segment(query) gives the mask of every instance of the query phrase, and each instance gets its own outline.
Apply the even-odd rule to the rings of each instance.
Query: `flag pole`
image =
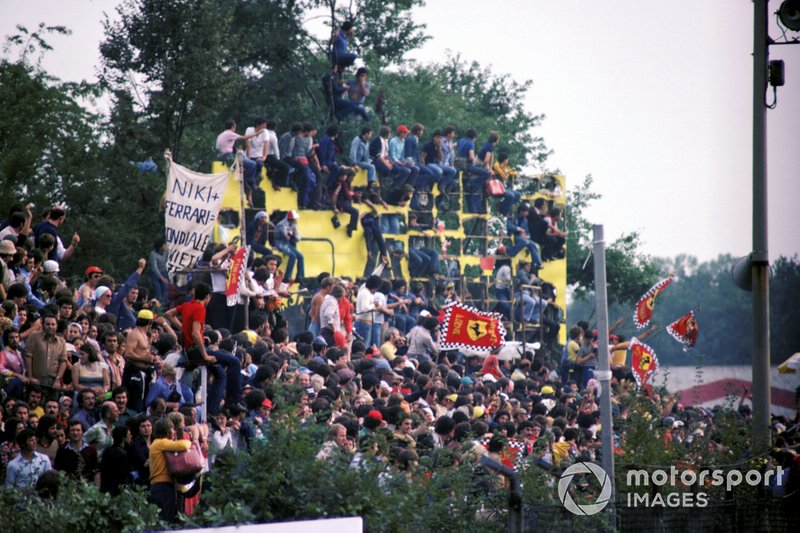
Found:
[[[593,225],[594,281],[595,285],[596,308],[598,316],[598,369],[596,375],[601,387],[601,392],[599,403],[601,418],[601,436],[602,466],[608,477],[611,484],[611,498],[613,503],[615,496],[614,459],[613,450],[613,426],[611,408],[611,379],[608,326],[607,289],[605,254],[604,230],[603,225]],[[614,505],[610,505],[609,508],[613,514]]]
[[[242,247],[247,247],[246,226],[246,214],[245,205],[246,197],[244,188],[243,167],[243,160],[244,156],[243,151],[240,147],[237,152],[237,170],[236,177],[239,182],[240,202],[239,220],[240,222],[240,243]],[[244,295],[244,328],[249,330],[249,297]],[[242,268],[247,269],[246,263]]]

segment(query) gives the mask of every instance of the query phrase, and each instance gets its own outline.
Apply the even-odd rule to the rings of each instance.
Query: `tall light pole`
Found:
[[[750,256],[750,262],[753,298],[753,341],[752,390],[754,434],[753,443],[757,450],[764,450],[770,445],[770,408],[771,404],[770,365],[769,275],[768,234],[768,215],[766,141],[766,107],[765,98],[767,87],[768,57],[768,0],[753,0],[754,10],[753,81],[753,235],[753,250]]]

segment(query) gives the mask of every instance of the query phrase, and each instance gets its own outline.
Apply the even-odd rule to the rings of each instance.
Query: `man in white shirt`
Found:
[[[274,188],[277,190],[282,186],[288,186],[288,175],[290,171],[290,166],[281,160],[281,157],[278,140],[276,133],[277,122],[271,118],[266,121],[267,147],[267,154],[265,160],[268,171],[268,176]],[[291,154],[284,154],[290,157]]]
[[[356,319],[354,324],[355,332],[364,340],[365,346],[369,347],[373,343],[372,335],[373,311],[374,311],[373,296],[380,286],[382,281],[380,277],[376,275],[371,275],[361,287],[357,293],[356,308]],[[376,338],[374,342],[380,342]]]
[[[330,293],[325,295],[320,310],[320,330],[328,328],[333,332],[342,331],[341,319],[339,309],[339,302],[344,295],[344,287],[336,283],[331,289]]]
[[[246,156],[256,163],[255,175],[255,186],[257,187],[260,182],[262,171],[265,165],[266,159],[269,152],[269,135],[266,129],[266,120],[258,116],[254,122],[254,126],[246,128],[245,136],[252,134],[255,135],[246,140]]]

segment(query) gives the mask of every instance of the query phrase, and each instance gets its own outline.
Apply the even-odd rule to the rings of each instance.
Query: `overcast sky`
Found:
[[[610,239],[626,231],[640,230],[646,252],[665,257],[684,252],[707,260],[722,252],[745,256],[751,249],[752,46],[753,8],[751,0],[495,0],[432,0],[415,14],[419,22],[427,24],[432,40],[411,56],[423,61],[437,60],[449,49],[514,78],[535,81],[527,102],[528,110],[548,116],[538,132],[554,152],[546,166],[560,169],[572,184],[592,173],[596,191],[604,195],[589,212],[591,222],[604,224]],[[799,181],[800,50],[800,46],[771,46],[771,58],[786,61],[786,85],[778,91],[778,107],[768,113],[770,259],[800,253],[800,234],[796,229],[800,199],[795,192]],[[64,80],[94,79],[104,11],[112,11],[116,1],[82,0],[0,0],[0,35],[9,35],[16,25],[63,24],[74,30],[71,37],[50,39],[55,49],[45,58],[44,68]],[[776,11],[781,1],[772,0],[770,8]],[[773,21],[771,35],[780,36]]]

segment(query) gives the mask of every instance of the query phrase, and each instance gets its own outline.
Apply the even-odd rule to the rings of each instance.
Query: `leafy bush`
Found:
[[[141,490],[126,490],[116,497],[101,492],[93,485],[64,478],[54,501],[43,499],[34,494],[4,487],[0,488],[0,513],[3,531],[12,531],[18,533],[52,531],[56,526],[59,531],[102,531],[108,533],[162,529],[166,526],[158,520],[158,508],[148,503],[146,493]]]

